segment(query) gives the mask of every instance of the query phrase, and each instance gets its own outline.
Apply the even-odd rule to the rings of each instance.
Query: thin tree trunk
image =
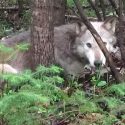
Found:
[[[122,59],[124,63],[124,68],[125,66],[125,16],[124,12],[123,7],[124,4],[123,4],[122,0],[119,0],[119,19],[118,26],[116,27],[118,27],[116,31],[117,36],[117,40],[120,48],[121,54]]]
[[[116,12],[117,15],[119,15],[119,13],[118,9],[114,0],[109,0],[110,3]]]
[[[21,17],[23,13],[23,0],[17,0],[18,4],[18,9],[19,17]]]
[[[32,67],[30,68],[34,69],[40,64],[47,66],[48,66],[54,63],[54,48],[53,44],[54,38],[54,29],[53,22],[54,0],[39,0],[35,1],[33,0],[32,3],[32,17],[31,34],[31,51],[32,61],[31,59]]]
[[[102,21],[102,18],[100,12],[99,14],[99,10],[97,6],[95,6],[93,2],[91,1],[93,0],[88,0],[89,3],[94,10],[99,21]]]
[[[88,28],[95,39],[100,48],[104,54],[108,62],[112,72],[117,82],[122,82],[123,80],[119,72],[117,71],[111,56],[103,43],[103,42],[101,38],[98,34],[96,30],[94,29],[92,25],[85,16],[83,12],[83,10],[81,6],[80,7],[80,3],[79,0],[74,0],[75,5],[76,5],[82,20],[87,27]]]
[[[125,0],[123,0],[123,5],[124,15],[125,13]]]
[[[67,1],[65,0],[54,0],[54,26],[59,26],[64,24],[65,22],[65,17],[66,5]]]
[[[103,16],[104,21],[106,17],[105,11],[106,13],[105,7],[104,0],[100,0],[100,4]]]

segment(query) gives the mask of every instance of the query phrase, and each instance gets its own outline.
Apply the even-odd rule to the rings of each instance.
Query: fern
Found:
[[[40,67],[39,65],[36,69],[36,72],[33,74],[35,78],[36,77],[43,78],[43,76],[47,76],[52,77],[49,75],[56,75],[60,73],[62,70],[63,72],[63,69],[59,67],[56,66],[46,67],[40,65]]]
[[[37,104],[38,103],[39,105],[39,102],[42,106],[42,104],[45,105],[46,103],[49,104],[49,99],[46,97],[40,94],[36,94],[32,92],[31,92],[27,91],[29,92],[25,92],[13,93],[14,94],[4,96],[4,97],[5,98],[1,99],[0,104],[1,109],[0,112],[5,113],[9,111],[15,110],[19,108],[28,107],[28,106]],[[28,103],[27,101],[28,99]],[[21,107],[20,106],[21,104]]]
[[[113,109],[119,106],[120,105],[124,104],[123,103],[120,99],[113,97],[101,97],[103,98],[99,98],[99,99],[95,101],[99,102],[103,102],[107,104],[108,108],[112,110]]]
[[[119,120],[114,116],[112,115],[106,115],[103,117],[102,124],[103,125],[112,125]]]
[[[16,46],[15,48],[20,51],[27,51],[30,45],[29,43],[25,42],[23,43],[21,43],[17,45]]]
[[[45,112],[44,113],[48,112],[47,111],[46,107],[50,104],[50,102],[49,98],[46,97],[41,94],[36,93],[32,92],[20,92],[18,93],[12,93],[11,95],[7,95],[3,97],[0,101],[0,114],[6,118],[10,125],[12,124],[13,125],[17,125],[18,122],[18,125],[22,125],[23,122],[26,122],[28,125],[29,123],[31,120],[33,124],[34,118],[31,119],[32,115],[35,114],[33,115],[38,115],[38,112],[41,113]],[[30,121],[27,121],[28,120],[27,117],[28,119],[29,117]],[[44,109],[43,111],[41,110]],[[45,111],[46,108],[46,112]],[[37,119],[36,120],[37,122]]]
[[[9,87],[6,89],[16,88],[17,87],[21,87],[26,84],[28,84],[31,80],[32,82],[32,72],[30,70],[26,70],[25,72],[18,74],[14,74],[8,73],[4,74],[0,74],[0,78],[6,81],[8,85],[7,87]]]
[[[85,97],[85,93],[83,91],[77,90],[70,98],[66,98],[68,99],[66,102],[67,105],[69,105],[69,104],[73,106],[75,106],[75,107],[79,112],[80,113],[92,112],[96,112],[100,110],[100,109],[93,100]]]
[[[124,96],[125,94],[125,83],[120,83],[122,84],[113,85],[107,89],[107,92],[110,94],[115,94],[117,96]]]
[[[35,73],[33,73],[29,70],[19,74],[2,74],[1,77],[3,80],[7,81],[8,85],[4,88],[4,94],[0,99],[0,116],[5,119],[8,123],[10,125],[20,125],[24,124],[24,123],[28,125],[33,124],[38,125],[42,123],[50,121],[43,120],[46,119],[50,113],[54,113],[55,111],[56,110],[50,107],[50,103],[53,104],[59,100],[63,100],[64,96],[66,96],[62,90],[58,87],[63,83],[64,80],[58,75],[62,70],[62,69],[55,66],[53,66],[49,68],[41,66],[38,67]],[[16,92],[11,89],[15,87],[19,87],[17,92],[16,90]]]
[[[80,112],[85,113],[89,113],[87,112],[91,113],[94,112],[99,112],[100,110],[100,108],[96,105],[97,104],[92,101],[86,100],[88,101],[83,102],[85,103],[78,108],[80,108]]]
[[[9,47],[7,47],[3,44],[0,44],[0,52],[7,53],[9,53],[13,51],[13,49]]]
[[[86,98],[86,93],[82,90],[80,88],[80,84],[79,86],[75,79],[70,80],[69,83],[69,90],[65,91],[66,90],[61,89],[63,85],[64,81],[64,79],[59,76],[60,74],[63,70],[57,66],[53,66],[49,67],[40,66],[35,70],[37,71],[33,72],[29,70],[27,70],[19,74],[1,74],[0,77],[7,82],[7,84],[4,88],[3,94],[2,95],[0,99],[0,119],[4,119],[4,121],[6,121],[8,125],[20,125],[24,124],[29,125],[40,125],[42,124],[49,125],[51,120],[55,119],[59,120],[64,118],[64,119],[68,117],[68,119],[72,118],[74,119],[76,118],[76,114],[82,114],[103,113],[104,117],[100,123],[105,125],[106,124],[112,124],[116,118],[116,114],[117,110],[116,110],[120,105],[124,105],[124,102],[114,96],[110,97],[108,96],[113,92],[118,93],[118,88],[122,91],[124,92],[124,85],[122,84],[109,86],[107,84],[105,88],[102,88],[98,87],[105,90],[100,95],[92,94],[91,98],[87,97]],[[110,110],[110,113],[108,110],[106,111],[109,116],[109,119],[98,105],[98,101],[105,102]],[[73,88],[74,89],[70,96],[68,95],[68,91]],[[114,118],[111,117],[111,114],[114,115]],[[16,92],[14,88],[18,88]],[[119,94],[121,96],[125,94]]]

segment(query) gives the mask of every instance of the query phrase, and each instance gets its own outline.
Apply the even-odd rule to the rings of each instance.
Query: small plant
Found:
[[[37,68],[35,72],[31,72],[30,70],[26,70],[26,71],[19,74],[3,74],[1,75],[1,79],[5,80],[6,82],[3,93],[0,98],[0,119],[4,119],[1,121],[7,121],[5,122],[9,125],[21,125],[25,123],[27,125],[49,125],[51,121],[55,119],[60,122],[66,119],[72,121],[76,120],[74,121],[80,120],[78,116],[84,116],[83,120],[86,121],[87,124],[91,123],[108,125],[112,125],[113,123],[118,121],[117,117],[118,113],[116,112],[120,112],[124,110],[124,106],[121,108],[117,108],[121,105],[124,105],[124,101],[123,101],[118,98],[114,96],[110,97],[111,96],[107,94],[109,93],[110,95],[113,91],[112,91],[112,87],[115,92],[118,85],[114,90],[113,86],[109,87],[107,85],[104,87],[95,85],[106,92],[97,96],[96,92],[93,96],[95,98],[92,98],[86,97],[86,92],[84,92],[80,87],[77,87],[75,79],[71,80],[71,82],[70,87],[74,87],[75,91],[74,90],[70,96],[61,88],[62,88],[64,81],[64,79],[59,76],[60,72],[62,72],[62,69],[56,66],[47,67],[41,66],[37,67]],[[123,112],[120,116],[120,117],[124,117],[124,113]],[[91,116],[92,117],[92,121],[88,121],[88,120]],[[98,83],[96,79],[93,78],[93,82],[97,82]],[[118,86],[123,86],[121,88],[124,86],[120,85]]]
[[[5,36],[10,35],[8,34],[12,33],[12,28],[10,24],[5,20],[0,20],[0,39]],[[1,16],[0,15],[0,17],[1,17]]]
[[[7,121],[9,125],[21,125],[25,123],[25,124],[30,125],[31,123],[37,125],[38,123],[38,125],[45,121],[49,119],[50,118],[46,119],[49,115],[50,114],[56,110],[52,108],[51,109],[50,104],[54,104],[55,102],[63,99],[65,94],[61,90],[58,86],[62,84],[64,80],[60,77],[58,75],[62,69],[58,67],[54,66],[53,66],[49,68],[41,66],[39,66],[36,70],[35,74],[30,71],[25,71],[24,73],[16,74],[3,74],[2,73],[1,78],[7,82],[7,83],[4,88],[4,93],[2,97],[1,95],[0,102],[0,117]]]
[[[102,79],[95,77],[97,76],[93,76],[91,82],[92,82],[94,86],[99,87],[103,87],[107,85],[106,81],[100,80]]]
[[[114,94],[119,97],[121,97],[125,96],[125,83],[120,83],[122,84],[116,84],[118,85],[115,84],[111,86],[107,89],[107,91],[109,94],[113,94],[114,96]]]
[[[5,46],[4,44],[0,44],[0,62],[4,64],[5,63],[6,63],[16,57],[16,54],[19,52],[28,50],[29,46],[29,44],[27,43],[20,43],[22,44],[17,44],[14,48]]]
[[[30,24],[31,24],[31,10],[27,10],[23,11],[23,12],[21,20],[21,26],[26,29],[28,29]]]

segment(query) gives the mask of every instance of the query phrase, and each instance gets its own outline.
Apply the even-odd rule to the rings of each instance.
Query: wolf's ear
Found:
[[[78,21],[75,25],[75,29],[76,35],[79,35],[81,32],[81,28],[82,24],[79,22]]]
[[[80,22],[77,22],[75,26],[76,34],[76,35],[80,35],[82,33],[80,32],[85,32],[87,29],[84,23]]]
[[[112,31],[114,34],[115,31],[117,19],[116,17],[110,17],[106,19],[103,25],[103,27],[107,29],[108,30]]]

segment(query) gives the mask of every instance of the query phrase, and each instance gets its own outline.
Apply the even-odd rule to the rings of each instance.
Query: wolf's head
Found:
[[[104,55],[89,30],[87,30],[87,29],[84,25],[81,27],[77,26],[76,29],[76,31],[78,35],[76,38],[74,46],[73,46],[75,54],[76,54],[81,58],[83,58],[87,60],[90,65],[90,66],[94,67],[98,65],[105,65],[106,61],[106,59]],[[91,23],[100,36],[104,42],[104,44],[109,52],[112,53],[110,52],[115,52],[116,48],[114,48],[114,46],[116,43],[116,39],[114,33],[115,33],[115,29],[116,19],[110,19],[103,22],[91,22]]]

